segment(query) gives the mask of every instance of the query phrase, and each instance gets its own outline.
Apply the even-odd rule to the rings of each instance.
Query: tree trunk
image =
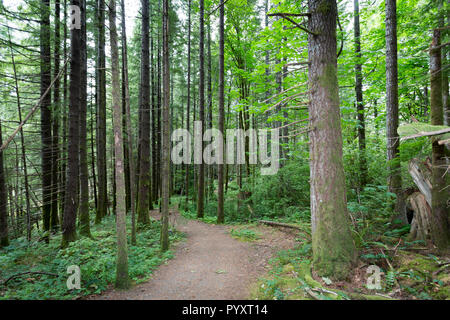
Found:
[[[140,111],[141,109],[140,130],[141,134],[140,141],[140,167],[139,171],[140,175],[139,180],[139,191],[137,212],[138,216],[138,223],[143,224],[149,224],[150,220],[149,215],[150,174],[150,90],[150,83],[149,38],[149,2],[146,0],[142,0],[142,44],[141,67],[141,79],[140,88],[141,102]]]
[[[224,29],[224,5],[221,5],[219,11],[220,9],[219,18],[219,107],[219,118],[218,123],[219,127],[219,131],[223,133],[225,132],[225,105],[224,92],[225,88],[224,59],[224,44],[225,40]],[[222,160],[222,163],[219,162],[218,167],[218,211],[217,222],[220,224],[225,222],[224,203],[224,168],[225,166]],[[222,148],[222,152],[225,150]],[[224,157],[221,159],[224,160]]]
[[[389,191],[396,194],[397,198],[395,210],[401,215],[401,219],[406,222],[406,216],[404,213],[404,201],[402,191],[402,187],[401,168],[399,156],[399,151],[400,139],[398,134],[399,116],[398,87],[398,74],[397,51],[397,27],[396,0],[386,0],[386,110],[387,155],[389,175],[388,179]]]
[[[359,0],[354,0],[354,27],[355,47],[355,51],[357,62],[355,66],[355,86],[357,110],[357,114],[358,122],[357,127],[359,147],[359,174],[360,176],[359,187],[363,189],[367,182],[367,172],[366,149],[365,117],[365,112],[363,102],[363,87],[361,53],[360,15],[359,6]]]
[[[55,0],[55,14],[54,59],[54,76],[55,80],[54,89],[54,98],[53,103],[54,107],[53,118],[53,125],[52,156],[52,197],[51,212],[50,227],[53,232],[57,231],[59,226],[58,209],[58,205],[59,187],[58,183],[59,181],[58,177],[60,168],[59,165],[58,160],[60,156],[59,145],[59,128],[60,106],[60,81],[58,77],[60,70],[60,0]]]
[[[80,203],[79,207],[80,229],[80,234],[87,237],[91,237],[89,215],[89,176],[88,163],[87,140],[87,41],[86,18],[86,0],[81,0],[81,48],[80,46],[81,54],[81,76],[80,99],[80,110],[79,114],[80,118],[80,140],[79,144],[80,154]]]
[[[42,177],[42,212],[44,232],[50,232],[50,225],[52,197],[52,123],[51,100],[51,94],[47,94],[41,104],[41,133],[42,151],[41,155]],[[41,52],[40,67],[41,76],[40,87],[41,97],[51,85],[51,64],[50,31],[50,0],[42,0],[41,5],[40,47]],[[44,240],[48,243],[49,239],[48,234],[44,234]]]
[[[71,59],[70,82],[69,128],[68,143],[67,179],[66,182],[64,213],[62,229],[63,234],[62,243],[63,248],[67,247],[69,243],[76,240],[76,223],[78,204],[78,198],[77,193],[79,181],[79,142],[80,130],[79,121],[80,103],[81,73],[82,54],[81,50],[82,34],[81,30],[75,28],[71,30]],[[81,0],[72,0],[71,4],[75,6],[80,6]]]
[[[117,204],[116,215],[117,241],[117,248],[118,246],[116,276],[115,287],[121,289],[125,289],[129,287],[130,283],[128,273],[127,239],[126,226],[126,202],[124,168],[122,114],[122,110],[120,102],[119,55],[117,40],[116,17],[116,0],[110,0],[109,5],[109,23],[110,31],[111,53],[112,85],[112,100],[113,120],[114,134],[116,181]]]
[[[98,206],[95,221],[98,225],[107,214],[108,199],[107,192],[106,142],[106,76],[105,53],[105,13],[106,9],[105,0],[98,0],[98,36],[97,63],[97,75],[98,79],[97,98],[97,104],[98,108],[97,115],[97,157],[98,179]]]
[[[0,248],[5,247],[9,245],[8,230],[8,223],[7,219],[8,215],[7,198],[7,193],[5,177],[4,166],[4,158],[3,160],[4,154],[0,149]],[[1,119],[0,121],[0,145],[4,144],[3,143],[2,136],[2,132]]]
[[[440,251],[446,250],[450,244],[450,233],[448,211],[447,207],[448,195],[448,191],[446,188],[447,169],[445,151],[445,146],[438,143],[438,139],[433,139],[432,154],[432,205],[431,234],[432,241]],[[431,86],[430,84],[431,122],[432,125],[443,125],[442,81],[441,49],[436,49],[441,43],[439,30],[434,30],[433,35],[433,39],[430,51],[430,62]]]
[[[129,85],[128,69],[127,44],[125,12],[125,5],[124,0],[121,0],[122,18],[122,47],[123,69],[123,73],[124,79],[123,79],[125,98],[125,110],[126,122],[128,141],[128,150],[124,150],[128,153],[129,166],[130,192],[130,202],[132,223],[131,230],[131,241],[132,245],[136,245],[135,215],[136,211],[135,202],[135,186],[136,188],[135,179],[135,167],[133,153],[133,134],[131,124],[130,98]]]
[[[204,0],[199,0],[200,6],[200,28],[199,51],[199,60],[200,64],[199,69],[199,120],[201,123],[202,132],[204,132],[205,124],[204,126],[205,118],[205,101],[204,97],[205,93],[204,86],[205,81],[204,76],[204,41],[205,37],[204,22]],[[204,167],[203,158],[201,164],[198,164],[198,180],[197,203],[197,218],[204,218]],[[200,144],[203,151],[203,138]]]
[[[163,179],[161,179],[162,203],[161,205],[162,211],[161,220],[162,224],[161,229],[161,251],[164,252],[169,249],[169,236],[168,232],[169,222],[169,204],[170,192],[169,183],[170,179],[166,178],[170,176],[170,76],[169,53],[169,0],[163,0],[163,70],[163,100],[162,123],[162,147],[161,168],[161,172]]]
[[[187,122],[186,127],[189,132],[190,128],[190,114],[191,92],[191,0],[188,0],[188,58],[187,65],[188,63],[187,70],[188,68],[187,75],[187,110],[186,114]],[[189,192],[190,164],[185,164],[185,190],[186,196],[185,201],[187,205],[189,198]]]
[[[337,54],[336,31],[337,7],[335,0],[309,0],[309,11],[311,15],[308,28],[319,35],[308,35],[310,98],[310,114],[312,130],[310,134],[311,178],[311,209],[312,221],[313,265],[320,276],[331,276],[337,279],[344,279],[349,275],[350,270],[356,259],[356,252],[349,226],[350,221],[347,210],[345,179],[342,156],[342,139],[339,103],[339,91],[337,75]]]

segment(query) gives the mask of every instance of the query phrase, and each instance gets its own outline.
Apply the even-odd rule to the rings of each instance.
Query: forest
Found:
[[[441,0],[0,0],[0,300],[450,300],[450,108],[449,103],[450,43],[450,2]]]

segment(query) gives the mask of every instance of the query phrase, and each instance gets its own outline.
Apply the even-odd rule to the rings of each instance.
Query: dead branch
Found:
[[[448,133],[450,133],[450,128],[448,129],[443,129],[438,131],[430,132],[420,132],[416,134],[402,138],[401,139],[400,141],[402,142],[408,140],[414,139],[422,137],[427,137],[436,136]]]
[[[283,15],[287,16],[300,17],[307,17],[311,16],[311,13],[271,13],[273,14],[268,14],[266,15],[270,17]]]
[[[11,280],[24,275],[45,275],[59,277],[59,275],[58,274],[43,272],[23,272],[11,276],[3,282],[2,281],[1,285],[5,285]]]
[[[26,123],[33,115],[39,107],[44,99],[48,94],[55,83],[62,75],[64,72],[66,65],[68,64],[69,58],[65,61],[65,62],[58,75],[53,80],[49,86],[36,104],[26,116],[22,122],[20,124],[13,133],[0,148],[0,152],[1,152],[6,149],[11,142],[20,131]]]
[[[314,32],[299,24],[287,16],[286,14],[282,13],[274,13],[267,16],[277,16],[281,17],[286,20],[287,20],[293,24],[298,28],[306,32],[315,36],[319,35],[318,34],[317,32]]]
[[[294,138],[303,134],[308,133],[312,131],[313,130],[309,128],[306,130],[304,130],[296,133],[290,136],[285,136],[279,138],[283,139],[289,139]]]
[[[267,112],[271,111],[276,108],[282,104],[294,99],[300,96],[305,95],[309,93],[309,91],[305,92],[303,92],[295,94],[291,96],[285,98],[280,101],[264,112]]]
[[[283,129],[297,124],[305,122],[310,121],[309,117],[308,119],[304,119],[290,123],[285,125],[281,127],[275,128],[278,129]]]

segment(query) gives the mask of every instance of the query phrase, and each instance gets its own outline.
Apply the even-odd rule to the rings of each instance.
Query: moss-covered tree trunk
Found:
[[[116,206],[116,216],[117,244],[118,248],[117,259],[116,280],[115,284],[117,288],[124,289],[128,288],[130,284],[128,273],[127,240],[126,227],[126,198],[124,168],[123,137],[123,129],[122,110],[120,102],[119,55],[117,40],[116,15],[116,0],[110,0],[109,5],[109,20],[110,32],[111,54],[112,84],[112,104],[113,116],[114,138],[115,162],[116,175],[115,173],[117,201]]]
[[[434,139],[432,149],[432,208],[431,231],[431,237],[434,244],[442,251],[446,250],[450,244],[450,232],[448,211],[447,207],[448,193],[446,182],[446,173],[447,167],[445,153],[445,146],[438,143],[438,139]],[[443,125],[443,111],[442,88],[442,72],[441,49],[436,47],[440,46],[440,30],[434,30],[433,35],[433,39],[430,50],[430,63],[431,85],[430,87],[431,125]]]
[[[342,149],[343,145],[340,120],[339,97],[337,73],[337,55],[336,32],[337,6],[335,0],[309,0],[309,11],[311,15],[309,21],[309,29],[317,33],[318,35],[309,34],[308,50],[309,54],[310,112],[312,130],[310,134],[312,239],[313,243],[313,264],[316,271],[323,276],[328,276],[338,279],[343,279],[347,277],[356,258],[356,252],[349,225],[350,221],[347,208],[345,179],[342,156]]]

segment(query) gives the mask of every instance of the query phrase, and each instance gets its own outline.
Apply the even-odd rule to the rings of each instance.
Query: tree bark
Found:
[[[389,176],[388,181],[389,191],[396,194],[397,198],[395,210],[401,215],[401,219],[406,222],[406,216],[404,213],[404,201],[402,191],[402,185],[401,168],[399,156],[399,151],[400,139],[398,134],[399,118],[398,85],[397,39],[397,27],[396,0],[386,0],[386,90],[386,124],[387,146],[387,155]]]
[[[204,41],[205,37],[204,22],[204,0],[199,0],[200,6],[200,28],[199,51],[199,64],[200,62],[199,71],[199,120],[201,123],[202,132],[204,132],[205,124],[204,126],[205,118],[205,101],[204,97],[205,93],[204,86],[205,81],[204,68]],[[204,218],[204,186],[205,188],[204,179],[205,178],[204,171],[204,164],[202,158],[202,163],[198,165],[198,180],[197,203],[197,218]],[[202,151],[204,145],[202,140],[200,144]]]
[[[75,28],[71,30],[71,59],[70,82],[69,128],[68,141],[68,154],[65,197],[64,213],[62,229],[63,236],[62,241],[62,248],[67,247],[69,243],[76,240],[76,223],[78,204],[78,197],[77,193],[79,181],[79,141],[80,129],[79,122],[80,102],[81,72],[82,54],[81,49],[82,34],[81,30]],[[71,4],[75,6],[80,6],[81,0],[72,0]]]
[[[112,102],[115,152],[115,165],[116,173],[115,178],[116,182],[117,202],[116,216],[117,244],[118,249],[116,267],[116,276],[115,287],[121,289],[127,289],[130,285],[128,270],[127,243],[126,224],[126,203],[124,168],[122,114],[122,110],[120,102],[119,55],[119,51],[117,41],[116,14],[116,0],[110,0],[109,5],[109,22],[110,32],[111,54],[112,84]]]
[[[445,146],[438,143],[438,139],[434,139],[432,149],[432,205],[431,236],[433,243],[437,246],[438,250],[443,251],[449,248],[450,244],[450,230],[447,204],[448,198],[448,191],[446,187],[447,170],[445,151]],[[442,82],[442,72],[441,49],[436,49],[441,43],[439,30],[433,30],[433,38],[430,51],[430,70],[431,78],[430,87],[431,125],[443,125],[443,119]]]
[[[360,24],[359,0],[354,0],[354,27],[355,47],[355,51],[357,62],[355,66],[355,88],[356,96],[357,114],[358,122],[357,127],[359,147],[359,185],[363,189],[367,182],[367,172],[366,149],[365,117],[365,112],[363,102],[363,90],[362,67],[361,41]]]
[[[187,109],[186,114],[187,122],[186,127],[189,132],[190,128],[190,114],[191,92],[191,0],[188,0],[188,54],[187,65],[188,63],[187,70]],[[185,200],[186,205],[189,199],[189,188],[190,180],[189,182],[190,174],[190,164],[185,164],[185,191],[186,195]]]
[[[149,215],[149,199],[151,182],[150,181],[150,97],[150,87],[149,34],[149,2],[146,0],[142,0],[142,43],[141,66],[141,79],[140,88],[141,102],[140,111],[141,109],[140,130],[141,136],[139,141],[140,147],[139,191],[137,212],[138,216],[138,223],[143,224],[149,224],[150,220]]]
[[[42,212],[44,232],[46,232],[44,239],[48,244],[49,238],[47,232],[50,232],[50,225],[52,197],[52,122],[51,101],[51,94],[47,94],[44,98],[41,104],[41,139],[42,147],[41,156],[42,178]],[[40,87],[41,96],[43,96],[51,84],[51,64],[50,31],[50,0],[41,0],[41,7],[40,42],[41,57],[40,62],[40,70],[41,74]]]
[[[79,114],[80,118],[80,140],[79,144],[80,152],[80,204],[79,208],[80,228],[80,234],[86,237],[91,237],[89,213],[90,209],[89,204],[89,176],[88,163],[87,140],[87,41],[86,18],[86,0],[81,0],[81,48],[80,46],[81,54],[81,76],[80,99],[80,110]]]
[[[0,150],[0,249],[9,245],[8,230],[8,223],[7,219],[8,215],[7,198],[7,193],[5,177],[4,164],[4,152]],[[1,119],[0,121],[0,145],[4,144],[3,143],[2,136],[2,132]]]
[[[170,76],[169,53],[169,0],[163,0],[163,70],[163,99],[162,122],[162,146],[161,169],[162,178],[161,182],[162,202],[161,206],[162,210],[161,227],[161,251],[164,252],[169,249],[169,236],[168,232],[169,222],[169,202],[170,194],[169,181],[168,177],[170,176]]]
[[[343,145],[341,129],[339,102],[339,91],[337,75],[337,54],[336,31],[337,9],[336,0],[309,0],[309,11],[311,15],[309,21],[309,30],[320,33],[316,36],[309,34],[308,39],[309,65],[310,99],[310,114],[312,131],[310,133],[311,191],[312,236],[313,248],[313,266],[320,276],[330,276],[336,279],[346,279],[356,259],[356,251],[349,227],[350,222],[347,208],[345,179],[342,156],[342,149]]]
[[[97,98],[97,105],[98,109],[97,114],[97,157],[98,179],[98,206],[95,221],[98,225],[107,214],[108,199],[107,192],[106,141],[106,74],[105,51],[105,15],[106,7],[105,0],[98,0],[98,36],[97,61],[97,75],[98,79]]]
[[[219,107],[219,118],[218,123],[219,127],[219,131],[223,133],[225,132],[225,99],[224,95],[225,85],[224,62],[224,46],[225,40],[224,27],[224,11],[225,13],[224,5],[221,5],[219,10]],[[220,224],[225,222],[224,203],[224,166],[223,162],[218,164],[218,207],[217,222]],[[225,150],[222,148],[222,152]]]
[[[60,156],[59,145],[59,128],[60,106],[60,81],[58,77],[60,70],[60,0],[55,0],[55,26],[54,35],[54,76],[55,80],[54,89],[54,97],[53,101],[54,109],[53,115],[52,152],[52,197],[51,212],[50,227],[53,232],[57,231],[59,226],[58,209],[58,205],[59,187],[58,183],[59,181],[58,177],[60,168],[59,165],[58,160]]]
[[[131,241],[132,245],[136,245],[135,215],[136,211],[135,200],[136,187],[135,178],[135,167],[133,153],[133,149],[134,145],[133,140],[133,134],[131,124],[130,96],[129,87],[127,45],[125,5],[124,0],[121,0],[122,18],[122,46],[123,68],[123,79],[125,98],[125,111],[127,132],[128,142],[128,150],[124,150],[128,153],[129,166],[130,192],[130,202],[132,223],[131,230]]]

